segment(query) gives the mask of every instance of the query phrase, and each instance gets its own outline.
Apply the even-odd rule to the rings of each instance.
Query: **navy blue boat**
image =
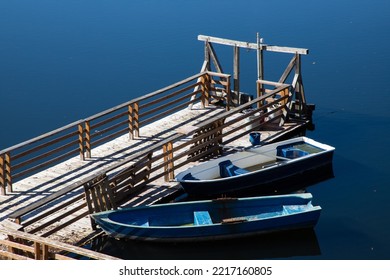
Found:
[[[306,137],[299,137],[262,146],[257,146],[238,152],[199,164],[177,174],[175,180],[180,183],[186,193],[191,196],[200,197],[204,197],[225,194],[229,195],[236,192],[256,188],[259,194],[264,186],[274,185],[290,177],[331,164],[333,159],[333,155],[335,148]]]
[[[295,194],[232,199],[226,198],[222,199],[173,203],[114,210],[97,213],[91,215],[96,222],[104,231],[107,235],[117,238],[137,239],[151,241],[169,241],[173,242],[223,239],[241,237],[284,230],[314,227],[320,217],[321,207],[312,205],[312,196],[309,192],[301,194]]]

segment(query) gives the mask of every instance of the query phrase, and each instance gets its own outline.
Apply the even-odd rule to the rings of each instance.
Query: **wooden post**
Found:
[[[214,49],[211,43],[207,42],[206,41],[206,45],[208,49],[208,53],[215,67],[216,71],[216,72],[223,73],[224,73],[221,65]]]
[[[167,144],[163,145],[164,161],[165,163],[164,168],[164,172],[167,172],[164,176],[165,181],[168,182],[172,179],[174,179],[174,165],[172,159],[173,161],[173,146],[172,142],[168,142]]]
[[[297,102],[298,100],[299,108],[299,113],[302,115],[306,113],[306,99],[305,97],[303,85],[301,71],[301,55],[297,53],[296,54],[296,60],[295,73],[297,76],[297,81],[295,89],[295,96]]]
[[[222,154],[223,150],[222,147],[223,139],[219,137],[222,135],[223,135],[223,129],[224,119],[223,119],[215,122],[215,127],[217,128],[216,132],[214,136],[214,145],[220,147],[215,153],[217,156]]]
[[[258,32],[257,34],[257,61],[258,75],[257,79],[259,80],[263,80],[264,79],[264,75],[263,56],[263,52],[262,47],[260,43],[260,37]],[[260,97],[263,93],[263,87],[261,83],[257,83],[257,97]],[[258,108],[262,106],[264,104],[258,103]]]
[[[230,82],[230,75],[226,80],[226,85],[225,89],[226,93],[226,110],[229,111],[230,109],[231,99],[232,101],[231,97]]]
[[[201,102],[202,108],[209,106],[210,94],[210,75],[206,73],[206,74],[203,75],[201,80],[202,82],[202,91]]]
[[[206,62],[205,66],[206,64],[206,69],[203,71],[209,70],[209,71],[211,70],[210,59],[210,55],[208,46],[208,42],[206,41],[205,40],[204,47],[204,61]],[[203,72],[202,70],[201,72]]]
[[[289,96],[287,99],[283,99],[280,103],[282,110],[282,116],[279,123],[279,126],[283,126],[286,121],[287,121],[290,108],[287,104],[289,102],[291,102],[291,98],[290,94],[291,88],[286,88],[281,92],[281,96],[284,97]]]
[[[49,258],[49,246],[45,244],[42,244],[43,248],[42,249],[42,259],[44,260],[48,260]]]
[[[5,188],[6,190],[5,183],[5,172],[4,165],[5,163],[4,154],[1,154],[0,157],[0,195],[5,195],[6,193]]]
[[[85,160],[85,154],[84,137],[84,131],[82,123],[78,124],[78,132],[79,150],[80,158],[81,160]]]
[[[209,61],[205,60],[203,63],[202,67],[200,71],[200,73],[202,73],[208,70],[209,70]],[[199,76],[197,80],[197,83],[201,82],[201,84],[203,80],[202,79],[203,76]],[[194,92],[198,91],[201,86],[197,85],[194,89],[193,92]],[[196,98],[196,94],[195,94],[191,96],[191,101],[195,100]],[[193,103],[190,103],[187,108],[191,110],[193,106]],[[207,51],[207,48],[206,49]]]
[[[136,101],[133,105],[133,121],[134,137],[138,137],[140,136],[139,131],[139,103],[137,102]]]
[[[40,260],[41,258],[41,248],[40,243],[36,242],[34,242],[34,256],[35,260]]]
[[[87,158],[91,158],[91,138],[90,127],[90,123],[89,121],[85,121],[85,148],[86,156]]]
[[[131,104],[129,105],[128,106],[128,123],[129,135],[129,139],[132,140],[134,139],[134,132],[133,115],[133,108]]]
[[[11,166],[11,157],[9,152],[8,152],[4,154],[4,172],[5,178],[4,182],[7,190],[7,192],[12,192],[12,183]]]
[[[240,103],[239,96],[240,98],[240,77],[239,79],[240,71],[240,65],[239,67],[240,61],[240,49],[237,45],[235,46],[234,47],[234,57],[233,66],[234,70],[233,79],[233,89],[236,95],[236,99],[237,99],[236,105],[239,105]]]
[[[257,88],[257,98],[261,97],[263,94],[263,86],[262,82],[258,80],[256,84]],[[259,108],[264,105],[264,100],[262,101],[257,102],[257,108]]]

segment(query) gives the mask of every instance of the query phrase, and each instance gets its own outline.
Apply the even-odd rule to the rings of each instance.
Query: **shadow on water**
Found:
[[[315,256],[321,254],[320,247],[318,243],[316,235],[313,229],[301,229],[262,235],[225,241],[218,241],[186,243],[167,243],[149,242],[129,240],[119,240],[105,236],[102,236],[91,244],[93,250],[118,257],[122,259],[149,260],[156,259],[175,260],[173,259],[194,260],[209,259],[213,260],[222,259],[270,259],[279,258],[283,259],[292,257]]]

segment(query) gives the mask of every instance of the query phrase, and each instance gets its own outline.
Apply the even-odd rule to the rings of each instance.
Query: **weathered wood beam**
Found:
[[[217,72],[222,73],[223,73],[223,70],[221,65],[219,61],[215,51],[212,45],[208,42],[206,43],[209,55],[212,60]]]
[[[237,104],[239,104],[239,96],[240,84],[239,86],[240,79],[239,74],[240,76],[240,48],[236,46],[234,48],[234,55],[233,66],[234,70],[233,79],[233,86],[234,90],[237,95]]]
[[[198,40],[201,41],[206,41],[210,43],[214,43],[231,46],[236,47],[234,46],[250,49],[257,50],[258,46],[257,43],[253,43],[233,40],[214,37],[202,35],[198,35]],[[304,48],[299,48],[287,47],[270,45],[264,44],[260,44],[260,48],[263,50],[275,52],[290,53],[296,53],[304,55],[307,55],[309,52],[309,50]]]
[[[294,56],[287,67],[282,75],[279,80],[279,83],[284,83],[294,67],[296,63],[297,56]]]

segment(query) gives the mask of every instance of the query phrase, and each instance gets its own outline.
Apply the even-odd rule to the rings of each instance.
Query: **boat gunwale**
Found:
[[[174,181],[181,183],[181,182],[188,183],[206,184],[214,182],[219,182],[228,181],[234,178],[239,178],[252,176],[259,173],[267,170],[271,170],[279,167],[283,165],[288,165],[325,154],[333,152],[335,148],[329,145],[321,143],[305,136],[299,137],[283,141],[273,143],[263,146],[256,147],[256,146],[227,156],[223,156],[217,159],[208,162],[218,162],[230,156],[232,157],[237,154],[245,152],[262,155],[268,152],[276,150],[278,146],[281,146],[295,143],[296,142],[303,142],[310,145],[323,150],[315,153],[308,154],[304,156],[291,159],[287,158],[283,161],[277,162],[279,161],[274,162],[277,163],[264,168],[248,172],[249,173],[238,174],[232,177],[227,177],[223,178],[219,177],[208,179],[182,179],[187,174],[191,173],[191,169],[195,169],[202,166],[203,163],[199,164],[177,174]],[[256,153],[255,150],[258,150],[264,147],[270,148],[262,153]],[[275,158],[277,161],[277,156],[270,156],[270,158],[276,157]]]
[[[99,225],[99,220],[112,223],[121,226],[144,229],[144,228],[153,229],[168,229],[191,228],[198,228],[214,226],[226,226],[229,224],[223,224],[222,222],[202,225],[196,225],[191,224],[187,225],[167,226],[154,226],[136,225],[114,221],[108,217],[113,213],[132,211],[133,212],[147,210],[155,208],[169,208],[173,207],[178,208],[181,206],[204,204],[204,205],[222,202],[225,200],[200,200],[198,201],[178,202],[165,204],[147,205],[106,211],[95,213],[91,215]],[[305,203],[299,204],[295,202],[287,205],[304,205],[308,206],[307,210],[293,213],[288,213],[278,216],[265,217],[260,219],[244,221],[240,223],[252,223],[282,217],[298,215],[304,213],[318,211],[322,209],[319,205],[313,206],[312,201],[313,197],[311,193],[302,193],[298,194],[276,195],[267,196],[253,197],[240,198],[240,202],[263,200],[261,201],[271,201],[276,200],[275,205],[280,205],[284,206],[284,202],[278,203],[276,201],[282,201],[285,199],[299,199],[307,202]]]

